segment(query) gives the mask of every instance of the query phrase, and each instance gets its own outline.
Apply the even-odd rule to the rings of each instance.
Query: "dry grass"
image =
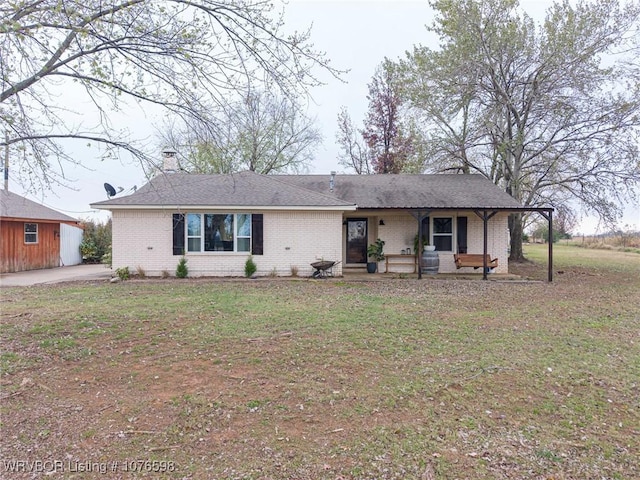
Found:
[[[586,248],[623,250],[631,249],[636,253],[640,253],[640,232],[628,231],[621,231],[616,234],[608,236],[577,236],[569,240],[563,240],[560,242],[567,244]]]
[[[87,283],[2,290],[2,460],[2,478],[33,478],[36,465],[46,468],[55,464],[29,464],[26,472],[9,474],[7,461],[60,461],[64,478],[106,478],[99,468],[110,468],[108,478],[139,478],[454,479],[627,479],[640,477],[640,335],[640,255],[562,247],[556,248],[557,282],[506,283],[476,281],[391,279],[380,282],[265,278],[251,281],[173,280],[135,280],[117,284]],[[513,269],[533,278],[545,278],[544,264],[517,265]],[[544,247],[531,247],[530,256],[544,259]],[[79,467],[94,471],[76,473]]]

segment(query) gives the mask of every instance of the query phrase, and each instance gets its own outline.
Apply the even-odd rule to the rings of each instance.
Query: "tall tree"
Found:
[[[239,100],[224,106],[209,114],[211,118],[204,124],[197,118],[186,122],[181,132],[174,126],[170,126],[162,133],[164,145],[169,145],[182,155],[181,165],[184,169],[200,173],[229,173],[241,170],[249,170],[264,174],[272,173],[295,172],[302,170],[309,166],[316,147],[320,144],[322,137],[313,120],[304,115],[299,105],[289,98],[264,91],[249,91]]]
[[[343,106],[338,115],[338,130],[336,134],[336,141],[342,150],[339,154],[338,160],[340,164],[355,171],[357,175],[371,174],[373,170],[371,164],[370,151],[368,147],[364,142],[361,134],[354,126],[346,107]]]
[[[369,103],[368,109],[364,122],[364,128],[356,133],[348,113],[344,107],[339,114],[337,140],[343,151],[339,159],[342,164],[352,168],[359,174],[378,173],[378,174],[407,172],[416,170],[416,132],[408,117],[402,122],[402,100],[400,96],[397,76],[392,62],[386,59],[377,68],[368,87],[369,92],[367,96]]]
[[[365,128],[361,134],[372,152],[372,158],[371,162],[375,173],[400,173],[411,154],[411,143],[401,130],[400,119],[401,100],[399,94],[397,82],[390,61],[386,59],[377,69],[368,87],[369,91],[367,98],[369,102],[369,108],[365,120]]]
[[[436,0],[431,4],[437,13],[435,22],[429,29],[441,38],[440,50],[417,46],[399,66],[403,74],[404,92],[426,127],[432,172],[454,171],[484,174],[526,206],[565,206],[567,198],[580,202],[585,208],[607,218],[615,217],[624,202],[635,197],[640,180],[640,169],[637,161],[640,132],[640,71],[638,65],[640,7],[634,3],[621,7],[616,0],[602,0],[592,3],[579,2],[574,7],[567,1],[554,4],[547,12],[546,20],[540,26],[520,10],[516,0]],[[514,215],[510,222],[512,260],[522,260],[522,215]]]
[[[96,142],[114,151],[126,151],[143,160],[149,160],[142,148],[114,123],[111,114],[129,102],[166,109],[181,118],[198,119],[206,126],[209,119],[206,113],[215,105],[223,105],[229,94],[245,87],[247,83],[267,81],[287,96],[319,83],[312,72],[317,65],[336,75],[322,54],[313,51],[309,31],[289,35],[283,32],[282,12],[277,13],[271,3],[260,0],[168,0],[160,2],[149,0],[22,0],[0,4],[0,127],[3,131],[0,145],[11,147],[12,158],[23,161],[22,169],[48,183],[62,173],[51,160],[76,162],[63,150],[61,142],[68,139]],[[69,120],[65,97],[85,97],[98,119],[97,125],[75,124],[76,119]]]

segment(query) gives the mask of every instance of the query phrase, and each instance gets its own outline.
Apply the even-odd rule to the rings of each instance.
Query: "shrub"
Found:
[[[112,223],[110,219],[105,223],[96,223],[91,220],[86,220],[82,222],[83,234],[83,240],[80,246],[83,262],[88,263],[100,263],[102,259],[110,250],[112,230]]]
[[[176,269],[176,277],[181,278],[186,278],[188,274],[187,260],[183,255],[179,261],[179,262]]]
[[[89,239],[85,239],[80,245],[80,251],[82,256],[83,262],[94,263],[100,258],[97,247],[93,241]]]
[[[140,278],[146,278],[146,272],[143,267],[139,265],[136,269],[136,275]]]
[[[109,266],[110,268],[112,265],[112,247],[113,246],[109,245],[107,251],[102,257],[100,261],[101,263]]]
[[[127,267],[123,267],[116,269],[116,275],[122,280],[127,280],[130,278],[130,274],[128,266]]]
[[[246,277],[249,278],[253,276],[256,272],[257,270],[257,266],[252,257],[253,256],[249,256],[246,261],[245,264],[244,272]]]
[[[293,277],[298,277],[299,273],[299,268],[296,266],[291,266],[290,269],[292,278]]]

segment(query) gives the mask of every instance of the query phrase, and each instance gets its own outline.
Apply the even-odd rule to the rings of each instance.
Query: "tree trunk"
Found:
[[[510,252],[509,261],[516,262],[521,262],[525,260],[522,247],[523,241],[523,217],[522,213],[515,213],[510,215],[508,221],[510,236]]]

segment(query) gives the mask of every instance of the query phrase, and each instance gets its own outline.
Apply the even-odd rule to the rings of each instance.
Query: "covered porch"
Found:
[[[343,218],[343,274],[352,278],[367,274],[367,264],[374,260],[367,255],[367,248],[378,239],[384,241],[383,260],[377,263],[375,274],[388,277],[399,276],[403,278],[424,277],[506,280],[515,280],[517,276],[509,274],[510,237],[508,227],[508,218],[511,213],[534,211],[543,215],[549,222],[549,230],[552,231],[552,208],[529,208],[471,209],[446,208],[430,209],[396,209],[360,210]],[[435,251],[422,258],[419,237]],[[550,243],[548,258],[548,281],[552,282],[552,246]],[[455,261],[459,253],[474,257],[474,262]],[[434,270],[432,260],[426,260],[426,256],[435,258],[436,266]],[[425,270],[426,262],[430,262],[431,266]]]

